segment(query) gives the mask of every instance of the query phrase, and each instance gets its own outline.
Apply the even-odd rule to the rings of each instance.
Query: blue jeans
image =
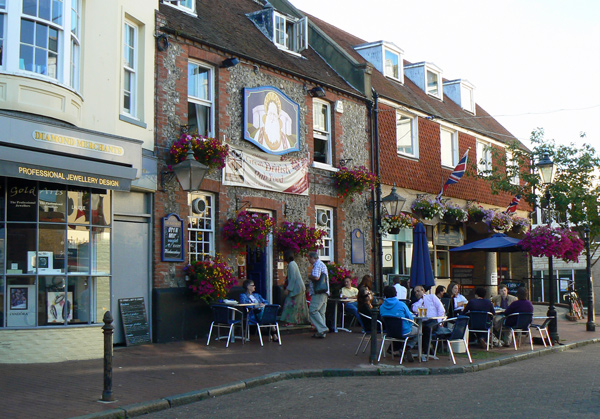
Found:
[[[344,303],[344,308],[345,312],[352,314],[353,314],[358,321],[362,328],[364,328],[361,317],[358,313],[357,302],[347,302],[349,303]]]

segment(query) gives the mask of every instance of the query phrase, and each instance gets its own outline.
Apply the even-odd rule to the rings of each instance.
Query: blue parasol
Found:
[[[417,285],[422,285],[427,290],[435,285],[435,283],[429,252],[426,231],[422,223],[418,223],[414,228],[413,233],[413,245],[412,264],[410,272],[410,283],[411,287],[415,287]]]
[[[519,243],[520,243],[520,239],[508,237],[506,234],[498,233],[490,237],[466,244],[449,250],[453,252],[476,251],[501,252],[515,252],[523,250]]]

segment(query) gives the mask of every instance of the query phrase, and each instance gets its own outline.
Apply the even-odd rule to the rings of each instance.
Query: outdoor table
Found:
[[[234,307],[238,308],[242,308],[245,310],[241,310],[243,318],[242,319],[242,336],[239,336],[242,340],[243,345],[247,341],[249,341],[249,315],[250,309],[259,305],[260,304],[254,303],[240,303],[234,300],[225,300],[224,304]],[[235,342],[235,334],[232,338],[232,342]]]
[[[342,303],[355,302],[357,301],[357,299],[351,298],[341,299],[343,298],[330,298],[330,300],[334,302],[334,327],[333,329],[334,333],[338,333],[338,329],[351,333],[351,330],[345,328],[345,309],[346,308],[342,307],[342,325],[339,329],[337,326],[338,304]]]
[[[422,349],[422,337],[423,333],[422,332],[423,322],[429,320],[442,320],[446,318],[445,316],[431,316],[433,317],[426,316],[420,317],[415,314],[414,319],[418,325],[418,350],[419,362],[423,362]],[[430,329],[430,340],[431,342],[432,329]]]

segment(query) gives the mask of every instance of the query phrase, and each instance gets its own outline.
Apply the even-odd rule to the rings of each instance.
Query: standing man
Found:
[[[326,334],[329,330],[326,325],[326,320],[325,316],[329,292],[329,284],[328,271],[326,265],[320,260],[317,252],[309,252],[308,259],[310,264],[312,265],[312,269],[308,276],[310,280],[309,290],[311,297],[309,312],[311,322],[317,331],[312,337],[322,339],[326,337]],[[314,291],[313,281],[318,281],[322,273],[326,274],[327,288],[327,292],[316,294]]]

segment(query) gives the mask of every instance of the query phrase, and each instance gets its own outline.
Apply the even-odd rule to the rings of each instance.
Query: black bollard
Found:
[[[114,400],[112,392],[112,370],[113,348],[113,330],[114,328],[112,324],[113,318],[109,310],[103,316],[104,327],[102,327],[104,336],[104,389],[102,395],[101,401],[112,401]]]
[[[371,323],[371,340],[370,363],[371,365],[375,365],[378,363],[377,342],[377,338],[378,322],[377,320],[379,316],[379,306],[375,297],[373,303]]]

